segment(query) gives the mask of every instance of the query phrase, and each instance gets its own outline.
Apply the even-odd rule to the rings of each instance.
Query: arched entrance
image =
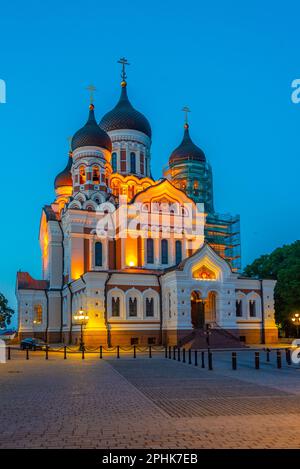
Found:
[[[191,296],[191,320],[193,328],[203,328],[205,323],[205,303],[199,291],[192,291]]]

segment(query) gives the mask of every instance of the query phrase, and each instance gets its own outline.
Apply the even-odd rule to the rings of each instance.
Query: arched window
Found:
[[[256,304],[255,300],[250,300],[249,305],[249,311],[250,317],[256,317]]]
[[[117,172],[117,155],[114,151],[114,153],[112,153],[112,157],[111,162],[113,172]]]
[[[84,166],[80,166],[79,171],[79,179],[80,185],[84,184],[86,181],[86,175],[85,168]]]
[[[164,264],[168,264],[168,241],[165,239],[164,238],[161,242],[161,263]]]
[[[137,315],[137,298],[129,298],[129,316],[132,317],[136,317]]]
[[[242,315],[242,303],[241,299],[237,299],[239,300],[236,300],[236,316],[238,317],[242,317],[243,313]]]
[[[34,306],[34,321],[33,319],[34,324],[41,324],[42,322],[42,315],[43,311],[42,310],[42,306],[39,304],[35,305]]]
[[[152,298],[146,298],[146,317],[153,317],[154,315],[154,299]]]
[[[130,172],[132,173],[136,173],[136,155],[133,151],[130,155]]]
[[[115,317],[119,317],[120,315],[120,299],[119,297],[115,298],[113,296],[112,301],[112,316]]]
[[[98,167],[96,166],[93,167],[92,179],[94,184],[99,184],[100,182],[100,172]]]
[[[147,263],[149,264],[153,264],[154,262],[154,240],[151,238],[147,238],[146,244],[147,254]]]
[[[102,266],[102,243],[100,242],[96,242],[95,245],[95,266],[99,267]]]
[[[177,240],[175,244],[175,250],[176,264],[180,263],[182,260],[182,245],[181,241]]]

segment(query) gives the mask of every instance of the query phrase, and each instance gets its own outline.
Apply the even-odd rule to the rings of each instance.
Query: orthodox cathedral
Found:
[[[192,140],[186,113],[181,144],[171,153],[161,179],[154,181],[151,171],[151,149],[152,133],[150,123],[144,115],[133,107],[128,97],[125,67],[127,60],[121,58],[122,70],[121,94],[118,103],[97,122],[92,99],[87,121],[73,136],[65,169],[57,175],[54,182],[55,200],[42,208],[39,236],[42,255],[42,280],[36,280],[26,272],[17,272],[16,294],[18,301],[19,337],[39,337],[51,343],[77,344],[84,333],[84,341],[88,346],[143,345],[160,344],[171,345],[200,346],[209,329],[212,345],[223,346],[244,343],[269,343],[277,341],[277,330],[274,319],[274,281],[242,277],[240,273],[240,239],[239,216],[220,215],[214,210],[212,169],[204,152]],[[119,221],[111,234],[110,223],[114,209]],[[187,224],[191,229],[183,230]]]

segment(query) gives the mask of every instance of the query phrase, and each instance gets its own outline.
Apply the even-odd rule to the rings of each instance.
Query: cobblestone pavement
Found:
[[[13,359],[5,364],[0,364],[0,422],[0,448],[218,448],[300,448],[300,368],[283,366],[281,370],[276,369],[274,361],[263,363],[259,371],[253,368],[253,355],[245,353],[239,357],[238,371],[230,370],[230,355],[225,353],[214,354],[214,371],[159,357],[134,359],[122,357],[119,361],[111,356],[102,361],[94,355],[82,360],[76,354],[64,361],[61,354],[52,355],[48,361],[38,352],[31,354],[30,361],[24,360],[24,354],[14,352]]]

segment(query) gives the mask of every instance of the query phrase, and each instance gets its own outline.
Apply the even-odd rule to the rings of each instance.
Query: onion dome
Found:
[[[69,152],[69,156],[68,163],[65,169],[57,175],[55,179],[54,184],[55,189],[58,189],[59,187],[72,186],[72,176],[71,172],[72,160],[72,154],[73,153]]]
[[[106,150],[111,151],[112,147],[111,141],[109,135],[102,129],[97,125],[95,118],[94,110],[94,106],[92,103],[89,107],[89,117],[87,123],[79,130],[75,133],[72,139],[71,146],[72,151],[73,151],[80,147],[90,146],[94,146],[106,149]]]
[[[207,161],[204,153],[199,147],[195,145],[191,139],[189,132],[189,127],[188,123],[185,123],[184,128],[184,134],[183,139],[181,143],[172,153],[169,159],[169,164],[173,164],[178,162],[182,162],[186,160],[193,160],[203,162]]]
[[[139,131],[145,134],[150,138],[152,134],[151,127],[148,120],[143,114],[138,111],[134,109],[129,100],[127,94],[127,84],[124,79],[121,83],[121,93],[120,98],[116,106],[104,116],[101,120],[99,124],[100,128],[108,132],[115,130],[122,130],[126,129]]]

